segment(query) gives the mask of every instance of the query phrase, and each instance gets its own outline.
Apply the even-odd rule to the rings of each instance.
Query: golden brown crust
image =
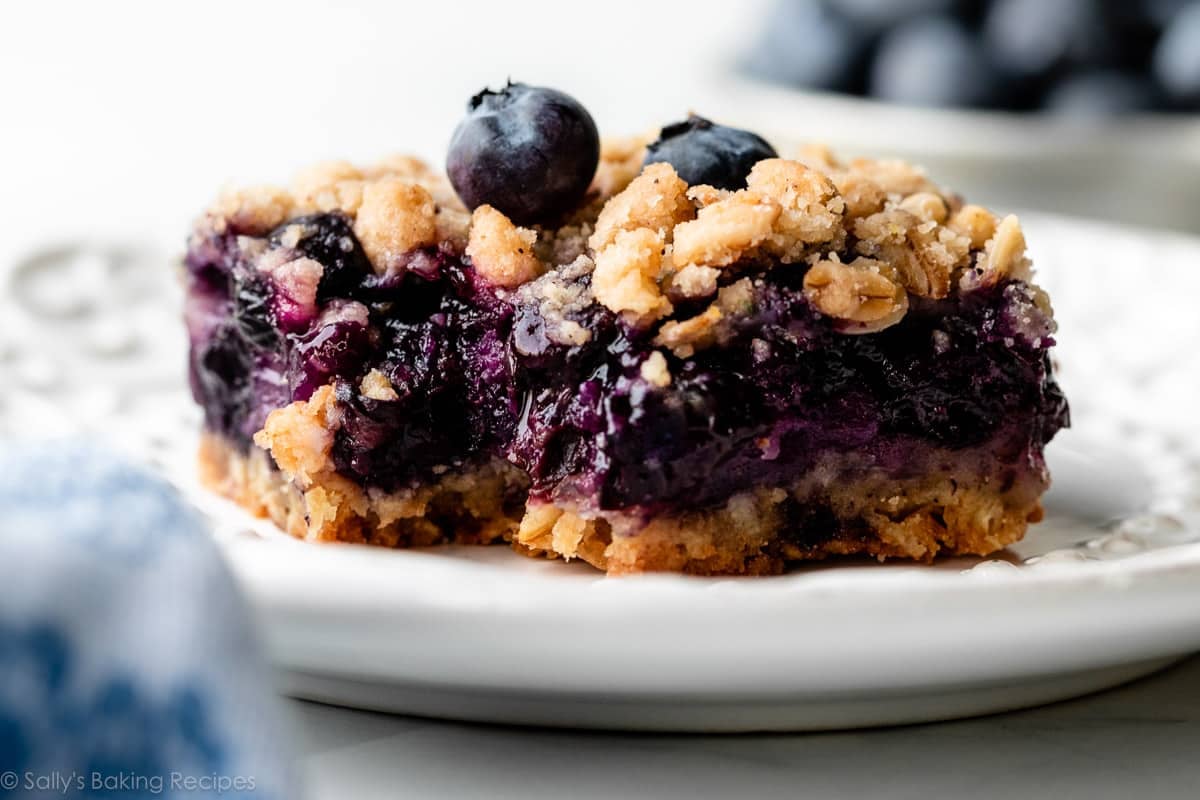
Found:
[[[612,575],[659,571],[706,575],[761,575],[781,572],[788,564],[846,556],[909,559],[926,563],[941,555],[989,555],[1021,539],[1029,523],[1041,519],[1039,497],[1045,482],[1035,474],[1003,491],[985,477],[934,474],[905,480],[872,473],[854,480],[834,479],[836,472],[817,468],[791,488],[762,489],[735,495],[718,508],[646,517],[618,512],[595,514],[574,507],[526,500],[526,478],[519,470],[500,460],[445,475],[421,488],[387,493],[363,489],[331,471],[325,439],[313,429],[327,423],[328,397],[292,405],[290,413],[275,416],[271,435],[259,437],[273,449],[240,449],[213,432],[202,435],[199,457],[201,481],[258,516],[267,517],[291,535],[311,541],[363,543],[388,547],[414,547],[445,543],[483,544],[510,540],[520,553],[552,558],[579,559]],[[807,509],[823,509],[829,521],[815,528],[795,521]]]
[[[443,543],[484,544],[510,540],[518,529],[524,506],[525,475],[499,459],[472,469],[456,471],[418,489],[393,492],[365,491],[342,477],[322,471],[303,484],[281,471],[268,453],[258,448],[240,449],[216,433],[203,433],[198,457],[200,478],[204,485],[237,503],[255,516],[268,518],[293,537],[319,542],[348,542],[396,548],[426,546]]]
[[[655,516],[648,521],[618,513],[592,515],[550,504],[530,503],[515,543],[532,554],[582,560],[612,575],[646,572],[679,572],[701,575],[757,575],[780,573],[788,564],[846,556],[867,556],[882,561],[892,558],[929,562],[941,555],[990,555],[1022,539],[1028,524],[1042,518],[1038,487],[1019,487],[1001,493],[982,480],[973,484],[960,478],[936,475],[904,480],[870,477],[855,481],[839,481],[816,489],[809,478],[791,489],[764,489],[736,495],[719,508],[675,515]],[[788,504],[828,509],[834,530],[794,531]]]

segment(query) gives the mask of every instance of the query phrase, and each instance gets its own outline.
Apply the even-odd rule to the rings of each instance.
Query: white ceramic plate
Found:
[[[1073,405],[1075,428],[1056,439],[1050,454],[1056,485],[1047,498],[1048,518],[999,559],[946,561],[932,568],[902,565],[827,564],[767,579],[706,579],[666,576],[605,579],[583,565],[531,561],[500,547],[397,552],[296,543],[196,488],[191,468],[196,418],[181,381],[182,341],[174,318],[178,295],[153,255],[95,244],[54,247],[31,253],[4,273],[3,313],[22,315],[0,343],[0,365],[12,379],[0,410],[0,426],[102,431],[161,466],[211,516],[231,563],[258,609],[272,656],[292,694],[353,706],[493,722],[665,730],[811,729],[916,722],[1010,709],[1094,691],[1147,673],[1200,646],[1200,438],[1193,409],[1200,378],[1200,319],[1192,309],[1200,291],[1200,241],[1043,217],[1026,219],[1034,256],[1059,308],[1061,379]],[[107,270],[105,279],[73,296],[59,291],[77,271]]]

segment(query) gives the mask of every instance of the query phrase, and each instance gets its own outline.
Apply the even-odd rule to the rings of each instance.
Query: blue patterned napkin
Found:
[[[296,798],[278,704],[254,639],[247,610],[201,521],[161,479],[99,449],[77,443],[0,443],[0,797],[77,797]]]

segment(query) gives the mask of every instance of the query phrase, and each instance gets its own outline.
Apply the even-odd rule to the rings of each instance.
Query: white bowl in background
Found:
[[[841,154],[899,157],[923,165],[937,182],[984,204],[1009,208],[1020,207],[1200,233],[1200,115],[1140,114],[1102,122],[1014,112],[934,109],[907,107],[854,96],[789,89],[725,73],[714,77],[702,111],[767,137],[785,155],[804,142],[827,142]]]

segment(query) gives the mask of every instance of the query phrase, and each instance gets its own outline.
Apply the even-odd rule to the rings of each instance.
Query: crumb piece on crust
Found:
[[[725,189],[719,189],[709,185],[703,184],[688,187],[687,196],[698,209],[708,206],[725,199],[732,195],[732,191]]]
[[[712,267],[689,264],[668,276],[664,284],[664,290],[670,300],[677,301],[683,299],[689,300],[711,296],[717,291],[719,277],[722,271]]]
[[[774,225],[782,210],[779,205],[755,193],[741,190],[700,210],[695,220],[679,223],[674,230],[674,255],[676,264],[680,267],[691,264],[713,267],[726,267],[748,255],[771,236]]]
[[[859,255],[886,262],[896,269],[904,286],[909,293],[923,297],[942,298],[949,294],[954,271],[969,265],[970,238],[932,220],[922,220],[915,214],[896,206],[854,221],[854,233],[858,239],[855,249]]]
[[[363,396],[380,401],[396,401],[399,396],[387,376],[378,369],[371,369],[363,378],[360,384],[360,392]]]
[[[925,222],[945,223],[949,215],[949,209],[944,199],[938,194],[931,192],[918,192],[902,199],[898,204],[898,208],[914,215],[918,219]]]
[[[647,166],[629,185],[605,204],[598,217],[588,244],[594,251],[600,251],[615,241],[620,232],[647,228],[669,242],[672,230],[679,223],[694,217],[695,210],[687,195],[688,185],[679,178],[672,166],[666,163],[656,163]]]
[[[603,560],[603,552],[610,539],[608,527],[603,520],[587,518],[571,510],[560,508],[552,504],[529,502],[514,540],[514,546],[528,553],[549,555],[567,560],[581,558],[588,563],[595,564]]]
[[[659,388],[664,388],[670,385],[672,379],[665,356],[660,351],[655,350],[642,362],[639,368],[639,375],[650,384]]]
[[[255,263],[258,270],[272,277],[277,293],[277,301],[284,301],[294,307],[297,312],[307,318],[316,314],[318,309],[317,294],[320,280],[324,272],[324,266],[319,262],[308,257],[288,258],[288,251],[275,250],[268,252]]]
[[[339,210],[353,218],[361,204],[364,185],[364,174],[356,167],[347,161],[328,161],[315,164],[301,170],[292,179],[291,190],[297,210],[325,212]]]
[[[335,400],[332,386],[324,386],[315,391],[309,401],[298,401],[270,413],[262,430],[254,435],[255,444],[270,452],[277,464],[303,487],[307,487],[316,475],[329,470],[331,466],[329,457],[333,442]]]
[[[595,267],[592,277],[592,291],[597,301],[614,312],[625,313],[637,324],[647,324],[671,312],[672,306],[661,290],[659,282],[663,272],[666,248],[662,235],[648,228],[620,231],[613,242],[595,254]]]
[[[971,249],[976,250],[982,249],[995,233],[997,221],[994,215],[987,209],[977,205],[968,204],[963,206],[953,214],[948,223],[948,227],[965,236],[969,239]]]
[[[839,170],[843,167],[833,150],[827,144],[816,142],[810,142],[799,147],[795,159],[814,169],[830,174],[835,170]]]
[[[537,279],[520,287],[517,295],[519,302],[536,306],[547,339],[556,344],[567,346],[578,346],[590,341],[592,333],[570,317],[585,311],[594,301],[591,285],[582,278],[593,273],[595,264],[587,255],[580,255],[569,264],[551,270]]]
[[[435,206],[432,196],[424,187],[398,178],[385,178],[366,184],[354,224],[354,230],[377,274],[385,274],[391,269],[397,258],[414,249],[435,245],[437,241]]]
[[[1031,274],[1031,263],[1026,254],[1026,241],[1018,219],[1015,215],[1008,215],[999,222],[992,237],[985,245],[982,261],[985,276],[989,277],[992,284],[1003,278],[1009,277],[1027,280]]]
[[[653,135],[607,138],[601,140],[600,158],[595,175],[589,190],[589,194],[605,200],[624,190],[636,177],[641,171],[646,149],[646,144],[656,138],[657,132]]]
[[[702,313],[685,320],[671,320],[663,324],[654,340],[654,344],[668,349],[678,358],[687,358],[704,349],[727,338],[731,331],[730,326],[737,318],[747,316],[753,309],[754,286],[750,278],[743,278],[719,291],[716,299]]]
[[[907,293],[898,280],[894,269],[886,263],[860,257],[847,264],[831,259],[819,260],[806,274],[804,280],[805,293],[814,307],[828,316],[856,324],[854,332],[877,331],[896,323],[904,316],[908,307]]]
[[[272,186],[255,186],[223,191],[208,213],[215,230],[221,232],[231,225],[238,231],[254,235],[264,234],[284,222],[292,215],[295,205],[292,195],[288,191]]]
[[[484,204],[473,211],[466,253],[471,259],[476,272],[493,285],[505,288],[515,288],[538,277],[545,269],[534,251],[538,236],[536,231],[516,226],[507,216],[489,205]]]
[[[548,551],[554,551],[553,544],[552,531],[555,524],[563,514],[563,510],[551,504],[529,503],[522,519],[514,541],[532,549]]]
[[[925,171],[909,163],[898,159],[873,159],[859,158],[851,160],[846,168],[847,172],[868,180],[877,185],[885,194],[899,198],[925,191],[936,192],[937,188],[926,176]]]
[[[838,172],[831,176],[832,182],[845,203],[845,216],[850,221],[875,214],[883,209],[887,199],[887,194],[878,184],[861,174],[852,172]]]
[[[773,158],[760,161],[752,169],[747,178],[748,190],[779,204],[781,211],[774,223],[772,235],[763,243],[763,249],[786,264],[802,260],[814,245],[839,246],[845,235],[842,219],[845,203],[828,177],[798,161]]]

